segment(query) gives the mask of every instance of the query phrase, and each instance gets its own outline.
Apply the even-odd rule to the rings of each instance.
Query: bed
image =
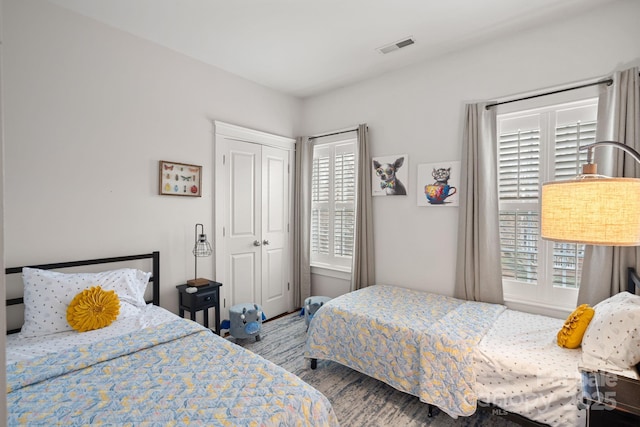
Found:
[[[471,302],[394,286],[376,285],[343,295],[324,304],[315,314],[309,326],[304,356],[311,359],[311,369],[316,369],[319,360],[328,360],[339,363],[384,382],[401,391],[417,396],[431,409],[434,405],[452,417],[469,416],[479,409],[488,407],[496,415],[516,414],[516,420],[534,425],[575,426],[584,424],[585,413],[578,408],[580,397],[580,370],[605,370],[637,378],[637,364],[640,360],[640,297],[624,292],[594,306],[595,314],[583,338],[582,348],[568,349],[557,345],[557,335],[565,320],[510,310],[502,305]],[[635,323],[614,334],[601,326],[606,325],[620,312],[635,312]],[[626,350],[624,360],[612,362],[611,357],[605,350],[617,346]]]
[[[181,318],[159,306],[159,252],[147,254],[6,269],[8,274],[23,273],[24,297],[12,298],[6,302],[12,306],[24,303],[24,322],[22,330],[6,336],[8,425],[84,425],[88,424],[131,425],[170,425],[261,426],[282,425],[337,426],[338,422],[329,401],[319,392],[292,374],[272,363],[220,337],[197,323]],[[106,293],[115,290],[120,306],[118,317],[109,326],[81,333],[60,322],[60,310],[78,290],[100,281]],[[94,273],[51,271],[73,267],[133,261],[147,260],[152,264],[151,273],[129,268],[103,271]],[[148,282],[152,283],[152,291],[145,290]],[[40,306],[45,300],[48,308]]]

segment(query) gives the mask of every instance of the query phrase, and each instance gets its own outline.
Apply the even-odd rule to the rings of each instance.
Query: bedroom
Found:
[[[168,310],[178,312],[174,286],[193,275],[193,258],[189,251],[195,223],[203,222],[210,231],[213,223],[213,197],[210,187],[201,198],[170,200],[157,196],[157,160],[166,159],[203,165],[204,181],[212,183],[213,152],[211,120],[220,120],[280,135],[312,135],[361,123],[369,124],[373,156],[409,153],[412,179],[416,164],[459,159],[462,109],[465,102],[519,94],[592,79],[638,64],[640,31],[636,23],[640,3],[622,0],[579,14],[573,18],[528,30],[506,40],[497,40],[322,95],[301,99],[274,91],[42,1],[3,1],[4,229],[5,266],[72,259],[160,249],[165,260],[161,298]],[[375,268],[378,282],[400,283],[446,294],[452,294],[457,220],[450,209],[433,210],[416,207],[413,197],[374,199],[376,254],[384,254]],[[205,278],[214,276],[213,265],[201,261],[198,269]],[[317,286],[340,294],[341,282],[329,285],[323,277]],[[508,61],[524,52],[528,61]],[[425,272],[424,259],[435,265]]]

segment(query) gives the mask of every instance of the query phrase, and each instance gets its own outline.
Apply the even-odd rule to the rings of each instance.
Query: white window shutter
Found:
[[[595,142],[596,126],[596,121],[580,121],[558,125],[555,132],[555,161],[554,176],[555,180],[564,180],[571,179],[582,172],[581,165],[586,163],[587,155],[586,150],[579,151],[580,147]],[[585,245],[581,244],[553,242],[553,285],[558,287],[578,289],[584,255]]]
[[[321,149],[316,151],[313,161],[312,178],[312,198],[311,221],[311,254],[329,255],[330,251],[329,245],[330,233],[330,219],[329,208],[331,179],[330,170],[330,153],[326,150]]]
[[[355,153],[352,146],[349,151],[336,147],[335,162],[334,209],[334,255],[350,257],[353,255],[353,246],[355,215],[354,205],[355,199]]]
[[[499,186],[499,196],[501,200],[511,200],[538,199],[540,160],[540,129],[535,129],[502,134],[499,139],[499,168],[498,172]]]
[[[584,245],[571,243],[545,242],[539,237],[539,188],[544,181],[569,180],[581,173],[581,167],[586,161],[587,153],[578,148],[595,142],[597,107],[596,99],[566,104],[549,106],[540,109],[506,114],[499,118],[498,159],[498,185],[500,213],[499,217],[503,278],[512,298],[520,298],[555,303],[550,295],[562,295],[551,289],[558,289],[563,292],[578,289],[584,254]],[[533,287],[522,284],[542,285],[544,289],[533,291]]]
[[[351,139],[333,143],[319,144],[314,148],[314,155],[312,177],[311,255],[312,263],[326,267],[336,267],[342,269],[350,268],[353,251],[353,244],[355,221],[356,163],[355,139]]]
[[[539,217],[537,212],[529,211],[501,211],[499,219],[500,228],[501,256],[503,276],[504,277],[531,283],[535,283],[537,279],[538,257],[538,243]]]

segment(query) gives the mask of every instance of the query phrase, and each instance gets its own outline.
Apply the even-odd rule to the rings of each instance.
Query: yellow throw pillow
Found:
[[[557,342],[559,346],[571,349],[574,349],[580,347],[583,336],[589,324],[595,313],[594,309],[587,304],[582,304],[573,311],[566,320],[562,328],[557,335]]]
[[[67,321],[72,328],[80,332],[84,332],[102,328],[110,325],[118,317],[120,310],[120,304],[118,296],[113,290],[109,291],[105,291],[99,286],[95,286],[84,290],[75,296],[69,305],[67,311]]]

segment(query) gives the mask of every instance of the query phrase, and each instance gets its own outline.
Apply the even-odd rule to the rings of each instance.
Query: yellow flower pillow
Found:
[[[118,317],[120,310],[120,304],[118,296],[113,290],[109,291],[105,291],[99,286],[95,286],[84,290],[75,296],[69,305],[67,311],[67,320],[70,326],[77,331],[82,332],[103,328],[110,325]]]
[[[587,304],[582,304],[573,311],[566,320],[562,328],[557,335],[557,341],[558,345],[565,348],[574,349],[580,347],[583,336],[589,324],[595,313],[594,309]]]

